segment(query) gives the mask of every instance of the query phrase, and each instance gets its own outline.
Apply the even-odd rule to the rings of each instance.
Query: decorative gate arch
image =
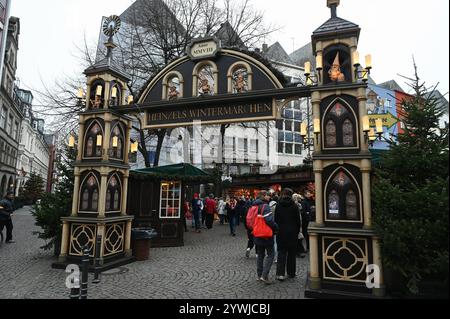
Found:
[[[218,124],[251,121],[267,121],[279,118],[283,106],[294,98],[312,97],[315,139],[313,156],[316,188],[316,220],[310,226],[310,267],[307,295],[313,297],[350,290],[367,295],[383,295],[383,278],[379,288],[368,289],[365,284],[366,267],[372,264],[381,266],[378,238],[371,228],[370,184],[371,156],[368,150],[367,130],[363,125],[366,114],[366,83],[358,76],[361,69],[355,55],[360,31],[357,25],[337,17],[335,12],[340,0],[326,0],[332,12],[331,18],[312,34],[313,52],[316,58],[316,74],[306,73],[308,86],[284,88],[282,77],[255,53],[220,48],[220,42],[213,38],[196,39],[189,47],[187,55],[171,63],[149,81],[136,103],[126,99],[126,85],[129,80],[128,76],[113,64],[112,57],[114,26],[106,34],[110,37],[107,44],[108,52],[106,58],[86,70],[87,82],[86,110],[80,114],[78,154],[75,170],[75,186],[72,215],[63,219],[63,229],[60,262],[64,264],[81,258],[80,247],[88,244],[94,257],[97,239],[101,241],[101,264],[110,267],[132,260],[130,247],[132,216],[127,215],[127,194],[128,186],[131,119],[126,114],[146,112],[142,121],[147,128],[167,128],[192,125],[195,120],[207,124]],[[121,151],[116,151],[120,143]]]

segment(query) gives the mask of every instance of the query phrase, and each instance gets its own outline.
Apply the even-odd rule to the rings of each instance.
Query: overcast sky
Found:
[[[398,74],[413,76],[412,58],[413,54],[419,69],[419,74],[429,85],[440,82],[438,89],[443,93],[449,92],[449,0],[342,0],[338,10],[338,16],[355,23],[362,28],[359,47],[361,56],[372,53],[374,69],[372,75],[377,84],[394,78],[407,91],[404,81]],[[20,17],[21,27],[18,67],[17,75],[22,88],[39,89],[42,81],[51,86],[54,81],[68,75],[79,73],[83,70],[75,56],[79,54],[75,45],[82,46],[84,34],[90,43],[96,43],[98,36],[102,17],[121,13],[134,1],[128,0],[12,0],[11,15]],[[283,28],[266,41],[269,45],[278,40],[289,54],[310,41],[312,32],[330,17],[330,12],[326,5],[326,0],[252,0],[255,9],[265,11],[266,22]]]

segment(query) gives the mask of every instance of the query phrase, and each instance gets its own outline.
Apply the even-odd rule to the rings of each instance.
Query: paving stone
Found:
[[[276,281],[271,285],[267,286],[256,280],[256,258],[253,250],[250,259],[245,257],[247,238],[243,224],[237,227],[237,237],[230,237],[228,225],[215,224],[213,229],[197,234],[192,231],[185,233],[185,246],[170,248],[151,248],[149,261],[136,262],[102,274],[100,284],[91,284],[93,277],[91,273],[88,294],[89,298],[108,299],[208,299],[303,299],[309,258],[297,259],[297,277],[283,282]],[[0,298],[23,299],[68,299],[69,291],[65,285],[66,275],[65,271],[52,269],[51,265],[56,259],[51,252],[39,249],[45,242],[32,233],[39,229],[34,224],[34,219],[31,215],[29,206],[15,212],[13,216],[15,244],[0,245]],[[276,263],[271,268],[271,279],[275,278]]]

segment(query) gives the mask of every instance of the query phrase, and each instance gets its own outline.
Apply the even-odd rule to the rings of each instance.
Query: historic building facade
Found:
[[[16,169],[19,145],[20,137],[21,122],[23,117],[20,100],[17,95],[17,90],[15,85],[17,64],[17,55],[20,30],[20,22],[18,18],[12,17],[9,20],[7,37],[6,38],[3,71],[0,88],[0,196],[2,196],[9,190],[13,190],[16,182]]]
[[[38,175],[43,179],[45,187],[47,191],[49,165],[50,155],[49,146],[46,140],[46,136],[44,133],[44,120],[36,118],[33,113],[32,108],[33,96],[31,92],[26,90],[17,89],[18,102],[20,103],[23,114],[23,118],[21,128],[19,148],[16,168],[18,173],[15,191],[17,196],[29,178],[32,172]]]

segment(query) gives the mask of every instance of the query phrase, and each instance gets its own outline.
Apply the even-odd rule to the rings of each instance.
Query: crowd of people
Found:
[[[269,273],[273,264],[276,263],[276,279],[280,281],[296,277],[296,258],[304,258],[309,250],[308,224],[315,219],[315,206],[312,193],[308,191],[303,195],[294,193],[292,189],[286,188],[280,194],[270,191],[260,191],[257,198],[241,197],[234,197],[218,198],[211,194],[202,198],[199,194],[194,194],[193,199],[184,205],[184,216],[192,219],[192,227],[196,233],[201,233],[202,229],[207,230],[212,229],[216,219],[219,225],[229,224],[230,236],[236,236],[236,227],[243,223],[246,229],[248,240],[245,250],[245,257],[249,258],[254,247],[257,260],[257,279],[267,284],[273,283],[269,278]],[[247,217],[252,207],[256,207],[253,211],[263,216],[266,224],[272,231],[272,236],[266,237],[255,236],[253,227]],[[189,231],[186,223],[185,225],[185,231]]]

